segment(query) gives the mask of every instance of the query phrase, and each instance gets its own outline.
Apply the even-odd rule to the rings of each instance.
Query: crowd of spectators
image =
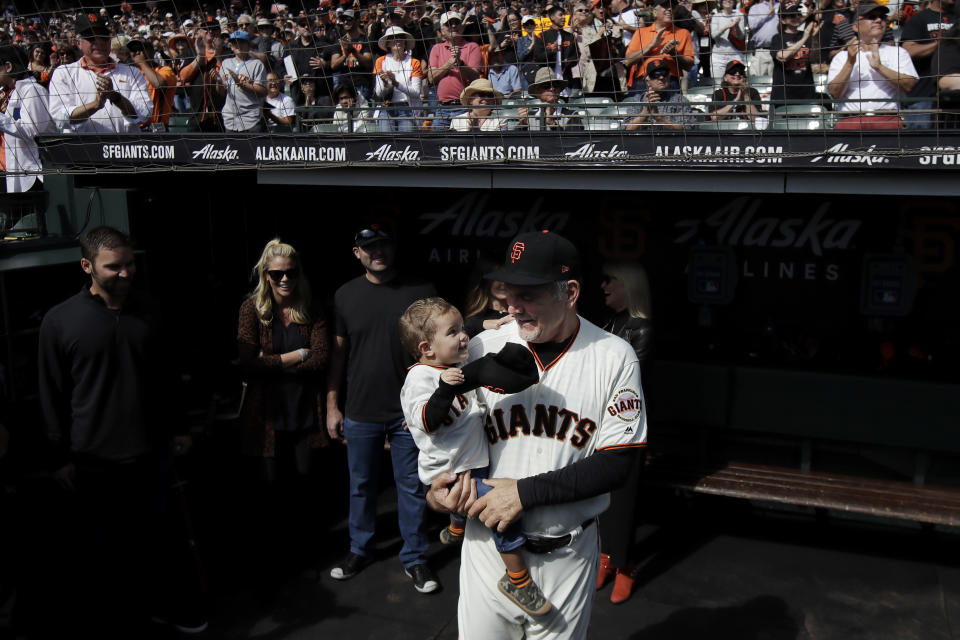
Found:
[[[757,86],[772,106],[807,101],[840,111],[910,110],[907,127],[931,128],[941,93],[955,91],[960,77],[960,49],[954,36],[953,0],[784,0],[469,0],[462,2],[411,0],[375,3],[362,0],[321,0],[317,6],[248,5],[238,2],[184,12],[164,10],[155,2],[83,13],[54,11],[31,15],[5,14],[0,21],[3,72],[0,76],[4,132],[17,137],[8,102],[16,99],[16,80],[32,78],[38,85],[29,98],[49,93],[49,117],[28,132],[128,133],[143,129],[166,130],[173,116],[184,130],[250,132],[301,125],[295,108],[319,109],[310,123],[334,122],[332,109],[350,107],[364,112],[339,119],[339,128],[383,132],[451,128],[469,104],[464,92],[475,80],[489,81],[494,101],[537,101],[545,74],[563,85],[556,96],[561,103],[599,97],[618,102],[685,104],[681,95],[707,84],[727,88],[730,65],[743,70],[742,91],[718,91],[710,102],[692,101],[695,114],[679,123],[682,128],[697,120],[696,111],[754,118],[766,108],[730,109],[726,102],[752,99]],[[628,109],[620,122],[632,128],[664,124]],[[648,81],[662,66],[668,72],[665,89]],[[525,117],[513,112],[505,127],[524,126]],[[646,104],[648,115],[664,105]]]

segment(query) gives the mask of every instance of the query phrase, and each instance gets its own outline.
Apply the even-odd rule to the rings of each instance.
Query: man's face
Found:
[[[251,19],[246,17],[238,19],[237,25],[238,29],[245,31],[250,33],[253,28],[253,23]]]
[[[235,39],[230,41],[230,47],[233,52],[238,55],[243,55],[248,53],[250,49],[250,45],[249,41],[240,39]]]
[[[653,90],[659,92],[665,91],[668,87],[670,75],[668,71],[662,69],[653,72],[647,76],[647,85]]]
[[[886,27],[887,14],[882,9],[876,9],[864,15],[859,17],[857,25],[858,34],[861,39],[879,42],[883,35]]]
[[[453,37],[459,36],[462,31],[462,25],[460,21],[456,19],[450,19],[442,28],[448,38]]]
[[[356,104],[356,99],[352,94],[344,93],[339,96],[338,101],[339,105],[344,108],[353,108]]]
[[[557,91],[555,87],[549,87],[543,90],[540,95],[540,101],[543,103],[552,104],[557,103],[559,97]]]
[[[382,241],[378,241],[362,247],[354,247],[354,254],[360,261],[367,272],[374,273],[382,273],[388,271],[393,267],[396,250],[395,246],[392,242]]]
[[[122,297],[128,295],[132,286],[132,280],[136,272],[136,267],[132,247],[120,247],[115,249],[100,248],[92,262],[85,259],[81,259],[81,266],[84,271],[91,276],[93,288],[112,296]]]
[[[563,29],[565,22],[565,15],[563,10],[556,10],[551,12],[549,16],[552,26],[558,29]]]
[[[672,5],[656,6],[653,11],[655,20],[658,24],[664,25],[668,25],[672,23],[673,11]]]
[[[277,75],[273,73],[268,73],[266,78],[268,94],[271,98],[275,98],[280,94],[281,82]]]
[[[553,293],[554,289],[552,284],[532,286],[512,285],[506,284],[508,312],[513,315],[518,328],[519,336],[526,341],[537,343],[557,341],[566,337],[561,334],[564,322],[574,310],[575,297],[572,301],[568,296],[563,300],[557,300]]]
[[[108,63],[111,49],[111,42],[109,37],[103,36],[95,36],[97,37],[83,38],[79,39],[79,47],[84,56],[94,64],[100,65]]]

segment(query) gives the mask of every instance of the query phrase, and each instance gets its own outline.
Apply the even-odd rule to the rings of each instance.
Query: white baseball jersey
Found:
[[[484,429],[490,446],[490,478],[523,478],[564,467],[601,450],[645,446],[647,429],[646,409],[640,383],[640,370],[636,354],[628,343],[579,317],[579,329],[567,348],[552,362],[537,361],[541,381],[518,394],[504,395],[482,388],[477,391],[485,413]],[[522,553],[532,576],[555,607],[544,617],[531,618],[497,592],[496,582],[503,573],[490,530],[476,519],[468,519],[462,552],[458,617],[460,640],[508,639],[513,640],[583,640],[587,635],[599,556],[597,526],[588,526],[571,544],[546,554]],[[537,507],[523,512],[523,530],[529,534],[561,536],[607,509],[609,494],[570,503]],[[518,335],[517,325],[512,322],[495,331],[482,332],[469,343],[471,360],[501,349],[508,341],[527,345]]]
[[[139,133],[139,124],[152,116],[153,106],[146,80],[138,68],[124,64],[113,65],[99,73],[88,67],[82,58],[76,62],[56,67],[49,83],[49,111],[58,128],[68,128],[74,132],[84,134]],[[128,118],[117,105],[109,101],[98,111],[81,123],[70,124],[70,115],[76,108],[94,100],[97,94],[97,75],[109,76],[115,90],[130,101],[136,113],[136,117]]]
[[[571,345],[551,363],[537,362],[540,373],[540,382],[517,394],[504,395],[485,388],[478,389],[478,396],[485,412],[485,430],[490,447],[490,477],[523,478],[565,467],[600,450],[645,446],[647,430],[646,414],[640,380],[640,369],[636,354],[627,342],[601,329],[580,317],[580,325]],[[609,504],[609,493],[571,503],[538,507],[523,514],[524,530],[527,534],[554,536],[564,535],[605,510]],[[527,345],[519,336],[516,323],[510,323],[495,331],[483,332],[470,341],[470,360],[498,351],[509,341]]]
[[[446,367],[435,367],[423,364],[417,364],[410,368],[401,391],[401,405],[407,425],[414,440],[419,449],[418,468],[420,479],[425,484],[430,484],[436,475],[445,471],[459,472],[488,466],[488,448],[482,425],[482,412],[473,391],[456,395],[444,424],[429,431],[425,426],[424,413],[427,403],[438,387],[441,374]]]

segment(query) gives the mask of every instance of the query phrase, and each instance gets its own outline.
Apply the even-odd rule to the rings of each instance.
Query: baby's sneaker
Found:
[[[552,608],[551,602],[546,598],[536,582],[530,579],[522,586],[515,585],[511,580],[509,574],[505,573],[498,583],[498,587],[501,592],[530,616],[537,617],[547,614]]]

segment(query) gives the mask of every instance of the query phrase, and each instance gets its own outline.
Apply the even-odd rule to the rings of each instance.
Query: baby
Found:
[[[480,497],[492,489],[481,481],[488,476],[488,447],[483,425],[483,414],[472,391],[481,385],[498,387],[513,394],[538,381],[539,377],[531,353],[520,345],[510,344],[498,354],[492,354],[467,365],[462,370],[456,367],[467,359],[469,339],[463,328],[463,318],[456,308],[441,298],[433,297],[416,301],[407,308],[398,323],[402,345],[420,361],[410,368],[401,391],[401,404],[408,427],[419,449],[419,474],[422,482],[429,485],[436,475],[447,470],[459,473],[470,470]],[[518,520],[511,523],[503,533],[493,532],[494,541],[506,567],[506,573],[498,582],[499,590],[530,616],[543,616],[553,607],[531,576],[520,549],[526,541]],[[445,543],[459,542],[464,536],[465,519],[451,515],[451,524],[440,536]]]

